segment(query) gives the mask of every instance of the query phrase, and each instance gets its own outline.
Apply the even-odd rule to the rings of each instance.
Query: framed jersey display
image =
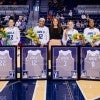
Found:
[[[48,63],[46,62],[48,62],[47,58],[48,60],[47,55],[47,47],[41,47],[27,46],[23,46],[21,49],[21,78],[24,79],[47,79],[47,68],[48,70],[47,66],[48,68]]]
[[[15,80],[17,77],[17,71],[16,73],[17,67],[17,47],[15,46],[1,46],[0,49],[0,80]]]
[[[95,80],[100,80],[100,47],[82,47],[81,50],[81,74],[80,78],[83,79],[89,79],[92,80],[90,79]]]
[[[52,62],[51,60],[52,66],[52,79],[57,80],[76,80],[78,78],[77,69],[77,53],[78,53],[77,49],[78,51],[77,47],[68,47],[58,46],[54,47],[53,45],[52,50]]]

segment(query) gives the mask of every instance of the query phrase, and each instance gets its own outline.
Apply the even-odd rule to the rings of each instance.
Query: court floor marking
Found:
[[[47,90],[47,82],[46,80],[45,85],[44,90],[45,88],[44,93],[44,100],[46,100],[46,96]]]
[[[69,92],[71,100],[74,100],[72,92],[68,82],[66,82],[66,86]]]
[[[2,92],[2,91],[8,83],[10,81],[3,81],[1,82],[0,83],[0,92]]]
[[[47,81],[43,81],[45,80],[41,81],[37,81],[36,84],[33,94],[32,100],[46,100],[46,91],[47,85]]]
[[[100,98],[100,96],[96,97],[92,99],[89,100],[95,100]]]
[[[100,90],[99,87],[100,87],[99,82],[95,82],[95,81],[90,81],[90,83],[89,83],[89,81],[79,81],[79,82],[77,81],[77,83],[84,97],[86,100],[94,100],[100,98],[100,95],[98,95],[99,91]],[[90,90],[90,89],[92,89],[92,86],[95,86],[95,88],[93,88],[93,91]],[[86,85],[84,88],[82,85]],[[92,85],[89,85],[89,84],[92,84]],[[80,82],[82,82],[81,84]],[[92,93],[90,94],[90,92]],[[94,98],[93,95],[94,95]],[[86,84],[85,83],[86,82]],[[85,89],[85,88],[87,88]],[[87,91],[87,90],[89,90]],[[89,92],[89,94],[88,93]],[[96,89],[95,88],[96,88]],[[97,96],[96,96],[97,95]]]
[[[80,90],[82,93],[85,99],[86,100],[87,100],[87,98],[85,94],[80,85],[77,80],[76,82],[77,84],[80,89]]]

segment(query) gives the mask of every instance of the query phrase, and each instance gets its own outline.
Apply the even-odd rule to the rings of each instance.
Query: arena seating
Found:
[[[83,24],[85,24],[83,23],[88,21],[86,20],[82,20],[81,15],[82,17],[82,14],[88,15],[90,19],[91,18],[95,20],[95,23],[96,27],[100,29],[100,19],[99,21],[100,15],[100,11],[99,13],[100,9],[100,6],[98,5],[77,5],[77,7],[70,7],[71,9],[69,9],[65,12],[62,11],[63,9],[58,10],[58,8],[54,6],[50,6],[53,5],[55,5],[51,3],[49,6],[49,8],[48,12],[40,12],[40,17],[45,17],[43,18],[47,19],[47,14],[50,12],[52,15],[52,16],[56,16],[58,12],[59,15],[63,14],[64,19],[65,17],[64,23],[65,23],[69,20],[71,19],[72,21],[73,19],[76,25],[77,20],[78,21]],[[84,25],[83,26],[79,28],[75,26],[76,30],[77,28],[79,32],[83,32],[83,29],[88,26]],[[72,15],[73,13],[72,17],[68,15],[68,12],[71,10],[72,10]],[[50,26],[50,19],[49,21],[47,20],[46,25],[49,26]],[[50,1],[52,0],[48,0]],[[64,5],[63,6],[64,8]]]
[[[99,13],[100,9],[100,6],[98,5],[79,5],[75,6],[69,5],[72,7],[69,7],[70,9],[67,9],[65,5],[68,5],[63,3],[61,4],[63,5],[57,4],[61,6],[61,7],[56,8],[58,7],[54,6],[54,4],[51,4],[48,2],[46,2],[48,0],[45,0],[45,2],[45,3],[40,0],[38,2],[41,4],[39,5],[41,9],[39,9],[39,18],[42,17],[44,17],[46,20],[46,26],[48,26],[49,27],[51,23],[51,20],[48,20],[47,17],[49,12],[51,13],[52,17],[57,16],[57,12],[58,13],[60,17],[62,13],[64,18],[64,19],[65,20],[60,23],[65,23],[69,20],[72,19],[70,20],[74,20],[75,24],[75,29],[76,29],[80,32],[83,32],[84,28],[88,26],[84,24],[87,24],[87,19],[84,19],[84,20],[81,18],[83,13],[84,14],[87,16],[88,14],[89,18],[91,18],[95,20],[95,23],[96,27],[100,29],[100,11]],[[33,10],[35,9],[32,9],[35,4],[36,1],[34,0],[33,1],[29,0],[28,3],[28,5],[20,5],[21,3],[17,5],[0,5],[0,25],[6,26],[6,22],[4,20],[5,16],[14,16],[16,22],[18,19],[19,15],[23,15],[22,14],[28,19],[28,18],[30,14],[30,7],[32,11]],[[81,25],[82,26],[78,27],[76,25],[76,23],[79,21]],[[71,16],[68,14],[71,9],[72,12],[72,16]],[[65,6],[66,10],[64,12],[63,9]],[[33,5],[31,4],[30,3],[30,2],[34,4]],[[26,3],[25,1],[24,4]],[[49,3],[49,6],[46,5],[48,5]],[[63,1],[64,3],[64,0]],[[27,21],[28,23],[28,20]]]

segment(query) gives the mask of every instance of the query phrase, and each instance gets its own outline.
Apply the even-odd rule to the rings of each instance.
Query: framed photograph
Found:
[[[48,59],[47,54],[48,56],[47,50],[48,52],[47,47],[42,47],[28,46],[24,46],[22,47],[21,48],[21,79],[47,79],[48,71]]]
[[[52,79],[55,80],[76,80],[78,79],[77,68],[77,57],[78,53],[77,55],[78,51],[78,48],[76,47],[69,47],[57,46],[53,46],[52,49],[52,59],[51,64],[52,62],[51,66],[52,64]]]
[[[17,78],[17,47],[15,46],[0,46],[0,80],[5,80],[3,81],[8,80],[16,80]]]
[[[82,47],[81,50],[81,74],[80,78],[83,79],[98,80],[100,80],[100,47]]]

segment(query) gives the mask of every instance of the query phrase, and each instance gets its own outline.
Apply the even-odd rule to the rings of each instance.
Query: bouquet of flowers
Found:
[[[75,33],[72,37],[72,40],[75,41],[85,40],[85,38],[83,34],[79,33]]]
[[[100,41],[100,34],[96,34],[98,35],[94,35],[93,38],[94,41]]]
[[[86,40],[83,34],[79,33],[75,33],[72,37],[72,42],[76,44],[84,45],[85,44],[85,40]]]
[[[1,27],[3,28],[0,28],[0,36],[1,44],[4,45],[9,45],[8,41],[10,37],[9,38],[7,31],[6,33],[5,28]]]
[[[27,30],[26,35],[27,33],[26,37],[32,40],[35,44],[39,44],[39,38],[35,32],[34,32],[33,28],[31,28]]]
[[[95,35],[91,38],[93,39],[92,42],[93,44],[98,46],[99,44],[100,46],[100,34],[96,34],[98,35]]]

